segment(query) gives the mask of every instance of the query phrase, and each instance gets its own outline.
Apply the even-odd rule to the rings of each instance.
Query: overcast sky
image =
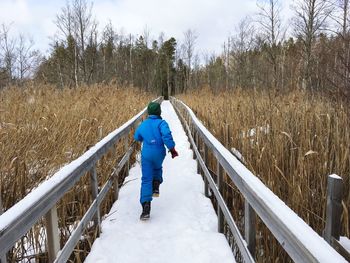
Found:
[[[197,53],[208,52],[214,52],[218,53],[222,50],[222,46],[227,37],[233,33],[238,22],[246,16],[254,14],[258,11],[256,0],[95,0],[93,6],[93,13],[99,24],[100,32],[110,19],[117,31],[139,35],[143,33],[145,27],[149,28],[151,38],[157,39],[160,32],[164,32],[166,37],[175,37],[178,42],[182,41],[184,32],[188,29],[194,29],[198,36],[196,47]],[[50,37],[54,36],[57,30],[54,21],[56,15],[68,0],[0,0],[0,23],[11,24],[11,31],[16,34],[20,32],[32,37],[35,43],[35,47],[45,53],[49,49]],[[283,18],[289,18],[292,13],[290,7],[293,0],[280,0],[283,8]]]

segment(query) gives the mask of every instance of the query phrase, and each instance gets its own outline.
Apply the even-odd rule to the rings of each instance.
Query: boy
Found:
[[[166,154],[166,150],[164,145],[168,148],[173,158],[179,155],[175,149],[175,143],[173,139],[167,122],[160,117],[161,113],[160,103],[152,102],[147,106],[148,118],[140,124],[134,135],[134,139],[137,141],[143,142],[141,153],[141,163],[142,167],[141,190],[140,202],[143,210],[140,219],[145,220],[150,218],[150,214],[152,197],[159,197],[159,186],[162,182],[162,164]]]

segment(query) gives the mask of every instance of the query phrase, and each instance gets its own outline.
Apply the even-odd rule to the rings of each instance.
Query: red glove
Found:
[[[172,158],[174,158],[178,156],[178,152],[174,149],[176,148],[172,148],[171,150],[170,148],[170,152],[172,156]]]

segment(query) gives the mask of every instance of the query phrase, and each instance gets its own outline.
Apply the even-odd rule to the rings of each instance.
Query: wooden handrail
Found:
[[[246,246],[240,245],[243,241],[241,235],[236,235],[235,224],[232,217],[223,201],[222,197],[217,189],[218,187],[213,180],[198,150],[195,141],[193,137],[199,136],[209,150],[213,153],[217,160],[219,165],[223,168],[228,176],[240,191],[247,203],[246,207],[255,211],[292,259],[296,262],[323,262],[328,263],[330,259],[334,262],[348,262],[340,255],[320,236],[309,226],[253,174],[228,150],[211,134],[197,118],[191,109],[181,101],[172,96],[171,101],[178,115],[186,128],[199,165],[209,183],[209,187],[214,194],[235,239],[239,248],[244,261],[251,262],[251,260],[247,254]],[[252,211],[246,211],[250,218],[252,215]],[[253,237],[249,236],[247,241]]]
[[[24,198],[0,216],[0,253],[1,263],[5,263],[4,256],[15,244],[18,240],[28,232],[32,226],[44,216],[49,221],[47,234],[48,236],[49,262],[64,262],[70,254],[79,240],[80,235],[86,227],[88,222],[95,216],[98,222],[100,221],[99,206],[111,188],[113,183],[118,183],[115,179],[123,166],[129,162],[133,147],[125,144],[124,148],[126,152],[122,159],[117,166],[116,170],[103,187],[99,193],[98,191],[96,181],[92,176],[93,186],[92,191],[95,199],[79,224],[76,230],[71,236],[63,250],[59,252],[58,231],[57,232],[58,222],[56,204],[80,179],[87,172],[94,171],[96,163],[105,154],[114,147],[119,140],[128,136],[130,132],[142,119],[146,112],[146,108],[119,128],[112,132],[77,159],[62,168],[50,178],[35,189]],[[161,101],[163,97],[159,97],[156,101]],[[56,259],[58,253],[60,256]]]

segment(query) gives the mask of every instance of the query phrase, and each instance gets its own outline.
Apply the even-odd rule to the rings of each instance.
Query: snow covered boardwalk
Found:
[[[204,196],[204,185],[201,177],[197,174],[196,163],[193,159],[193,153],[190,149],[190,144],[179,120],[170,102],[166,101],[162,103],[162,117],[168,122],[180,156],[174,159],[168,153],[163,164],[163,177],[164,181],[160,188],[160,197],[152,200],[151,219],[148,221],[140,221],[141,206],[139,202],[139,196],[141,180],[141,169],[139,161],[130,171],[130,175],[126,178],[125,185],[121,188],[118,201],[114,204],[111,210],[102,223],[102,234],[94,243],[91,252],[85,262],[92,263],[110,262],[131,263],[147,262],[154,263],[189,262],[193,263],[220,262],[235,262],[232,252],[223,234],[217,233],[217,218],[210,200]]]

